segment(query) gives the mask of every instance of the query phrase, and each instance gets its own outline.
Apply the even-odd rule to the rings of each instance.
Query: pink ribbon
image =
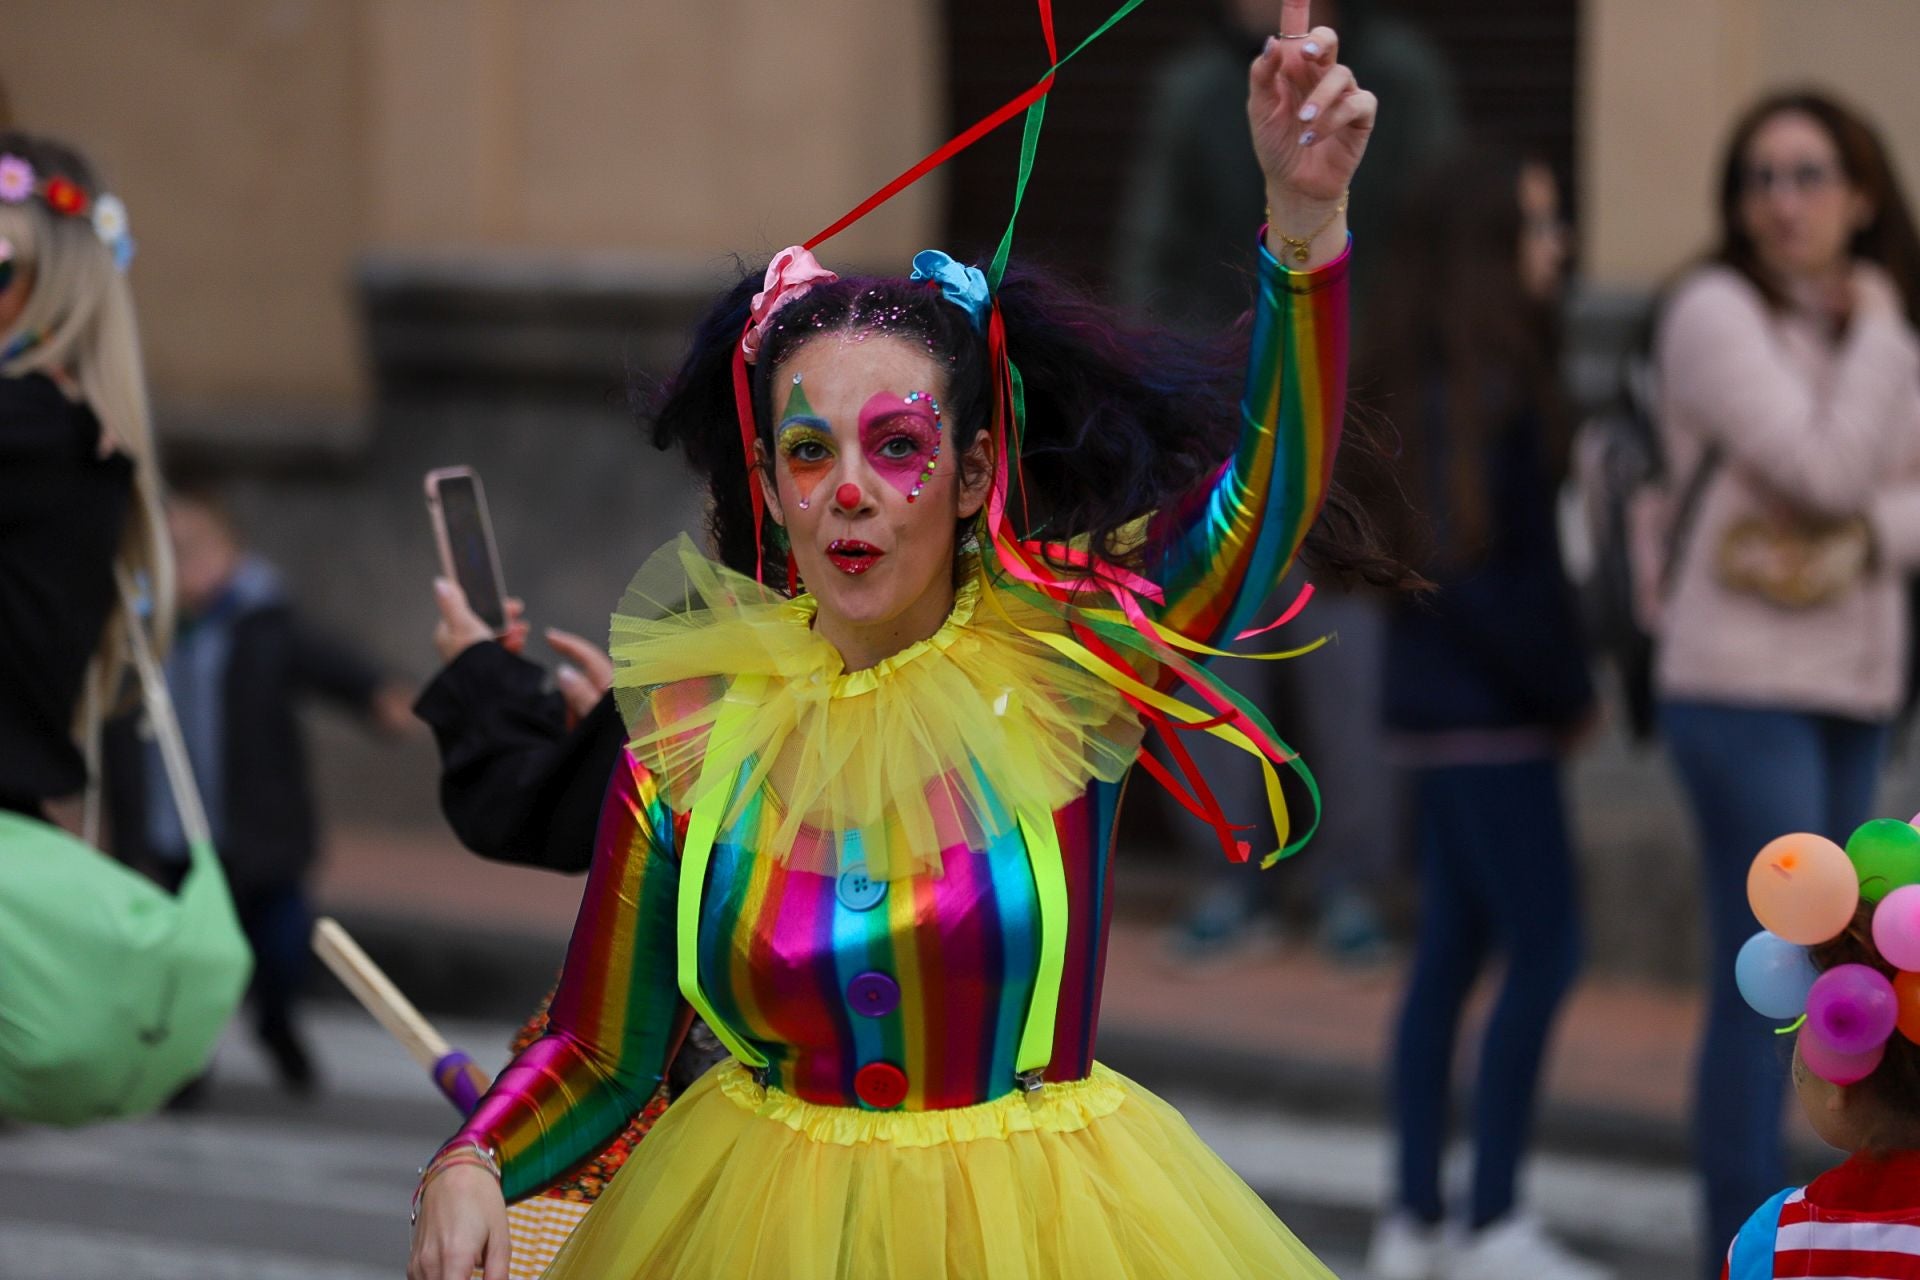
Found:
[[[747,365],[756,363],[768,324],[780,308],[804,296],[816,283],[830,283],[839,279],[838,274],[822,266],[806,247],[794,245],[780,251],[769,264],[762,289],[751,301],[750,318],[741,340],[741,350]]]

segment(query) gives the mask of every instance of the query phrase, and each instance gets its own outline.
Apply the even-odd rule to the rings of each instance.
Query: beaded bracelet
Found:
[[[473,1139],[441,1149],[419,1172],[419,1180],[411,1200],[410,1223],[417,1223],[423,1194],[432,1179],[449,1168],[465,1165],[486,1168],[497,1181],[503,1177],[496,1150]]]

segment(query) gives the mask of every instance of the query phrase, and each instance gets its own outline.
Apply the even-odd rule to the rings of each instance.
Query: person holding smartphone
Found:
[[[624,725],[609,695],[612,667],[604,651],[577,635],[549,627],[545,640],[563,659],[550,684],[546,670],[523,655],[529,633],[521,602],[507,596],[479,478],[467,467],[437,469],[425,481],[443,572],[433,583],[438,618],[433,641],[444,665],[422,692],[414,712],[433,729],[442,759],[440,794],[444,814],[463,844],[484,858],[575,873],[589,866],[603,784],[625,743]]]

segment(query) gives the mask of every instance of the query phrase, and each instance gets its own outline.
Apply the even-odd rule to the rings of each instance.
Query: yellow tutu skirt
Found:
[[[712,1070],[670,1108],[583,1220],[547,1274],[548,1280],[884,1280],[1095,1280],[1328,1278],[1333,1276],[1173,1109],[1140,1086],[1099,1065],[1090,1078],[961,1109],[933,1112],[875,1112],[811,1104],[760,1086],[735,1061]]]

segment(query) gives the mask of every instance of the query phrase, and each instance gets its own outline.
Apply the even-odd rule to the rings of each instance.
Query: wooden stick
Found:
[[[313,926],[312,947],[326,965],[419,1064],[431,1072],[450,1052],[449,1045],[352,938],[334,919],[322,916]]]

